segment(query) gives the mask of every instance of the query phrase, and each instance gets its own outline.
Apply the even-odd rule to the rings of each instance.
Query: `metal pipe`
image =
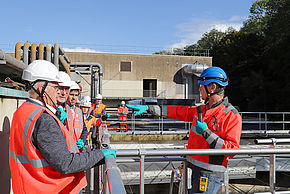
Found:
[[[103,73],[102,66],[98,63],[82,62],[76,62],[73,64],[70,65],[73,66],[73,65],[80,66],[86,66],[90,67],[91,65],[96,66],[99,68],[99,93],[102,94],[102,81]]]
[[[70,63],[70,60],[65,53],[65,50],[64,52],[63,48],[60,47],[59,54],[64,56],[64,59],[68,62],[66,63]]]
[[[144,158],[145,160],[145,153],[142,153],[140,156],[140,194],[144,194],[144,167],[145,163]]]
[[[27,66],[26,64],[19,60],[18,60],[15,58],[11,56],[6,54],[0,49],[0,60],[2,60],[7,61],[5,62],[9,65],[10,63],[10,67],[16,70],[21,72],[22,74],[23,68],[24,70]]]
[[[44,47],[45,47],[44,43],[40,43],[38,49],[38,55],[39,53],[38,59],[43,60],[44,58]]]
[[[29,48],[30,44],[27,42],[26,42],[23,47],[23,60],[26,65],[30,64],[29,63]]]
[[[35,43],[33,43],[30,50],[31,55],[31,59],[30,62],[34,62],[32,61],[36,60],[37,50],[37,44]]]
[[[46,60],[51,62],[52,60],[52,53],[51,52],[52,44],[47,44],[46,47],[45,58]]]
[[[276,154],[271,154],[270,157],[270,166],[269,171],[270,175],[269,175],[270,191],[273,193],[275,193],[276,189]],[[272,140],[272,145],[271,143],[270,148],[275,148],[276,144],[276,140],[274,137]]]
[[[259,148],[261,149],[255,148],[257,149],[157,149],[159,150],[153,149],[143,149],[143,151],[145,151],[144,155],[149,156],[165,156],[196,155],[251,155],[272,154],[290,154],[290,148]],[[118,158],[119,157],[123,157],[140,156],[140,150],[138,149],[119,149],[117,153]]]
[[[59,49],[60,47],[58,43],[55,43],[53,53],[54,53],[53,58],[54,64],[59,70]]]
[[[273,143],[273,139],[256,139],[253,141],[257,144],[271,144]],[[290,143],[290,138],[278,138],[280,139],[275,139],[275,143]]]
[[[65,60],[63,56],[59,56],[59,59],[65,69],[67,74],[70,76],[71,76],[70,68],[69,65]]]
[[[200,73],[204,70],[208,68],[209,67],[205,64],[182,64],[184,73],[187,74],[191,75],[195,73]]]
[[[24,45],[20,42],[18,42],[17,44],[16,42],[15,51],[15,57],[17,60],[21,60],[21,47]]]

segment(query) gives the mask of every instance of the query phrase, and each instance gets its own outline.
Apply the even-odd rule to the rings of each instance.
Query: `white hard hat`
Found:
[[[80,90],[80,88],[78,84],[74,81],[71,81],[71,85],[70,90]]]
[[[58,82],[60,82],[59,76],[58,72],[59,72],[55,65],[48,61],[44,60],[35,60],[31,63],[23,70],[22,79],[27,81],[32,82],[39,80]]]
[[[90,98],[89,96],[83,96],[81,99],[80,106],[85,107],[91,107],[91,103]]]
[[[59,86],[68,87],[72,86],[71,85],[71,79],[70,77],[66,72],[60,71],[59,74],[60,81]]]
[[[121,101],[121,105],[125,104],[125,101]]]
[[[97,100],[101,100],[102,99],[102,95],[101,94],[97,94],[96,98]]]

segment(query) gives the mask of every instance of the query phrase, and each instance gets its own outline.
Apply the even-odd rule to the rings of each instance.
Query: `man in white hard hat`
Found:
[[[119,126],[121,132],[123,128],[126,132],[127,130],[127,119],[128,109],[125,105],[125,101],[123,101],[122,100],[121,105],[122,106],[118,107],[119,124]]]
[[[58,118],[65,124],[63,125],[67,125],[67,119],[66,119],[68,115],[66,111],[66,101],[68,97],[71,84],[71,80],[70,76],[66,73],[61,71],[62,72],[59,72],[60,83],[59,84],[59,89],[57,93],[57,107],[58,105],[57,114]]]
[[[97,118],[101,118],[102,116],[105,117],[106,115],[106,107],[103,103],[102,105],[102,96],[101,94],[97,94],[96,99],[96,103],[92,105],[92,109],[91,114],[92,115]]]
[[[22,75],[22,79],[27,82],[29,93],[29,99],[20,106],[14,114],[12,121],[11,127],[9,149],[9,161],[11,173],[13,193],[78,193],[87,183],[83,171],[103,162],[103,158],[109,156],[114,155],[116,150],[108,150],[104,151],[98,150],[94,150],[89,152],[79,153],[72,136],[67,130],[61,122],[55,115],[55,107],[59,80],[57,68],[52,63],[42,60],[35,60],[25,68]]]
[[[97,118],[93,117],[95,116],[90,115],[91,103],[90,97],[88,96],[83,96],[81,99],[80,103],[80,107],[82,111],[84,116],[84,120],[86,125],[86,127],[88,131],[88,135],[87,136],[89,144],[89,146],[91,142],[89,141],[91,140],[90,135],[91,129],[93,126],[93,125],[97,119]]]
[[[69,124],[71,124],[72,125],[68,126],[69,130],[73,135],[77,144],[78,147],[81,151],[87,144],[87,136],[88,132],[84,121],[84,116],[80,108],[76,106],[78,99],[80,91],[80,87],[79,86],[75,81],[71,81],[71,85],[67,101],[66,110],[68,114],[68,118],[67,119]]]

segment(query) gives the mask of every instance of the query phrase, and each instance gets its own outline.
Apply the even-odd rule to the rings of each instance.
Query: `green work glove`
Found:
[[[197,120],[196,123],[196,132],[200,135],[202,135],[205,130],[209,128],[208,127],[206,123],[205,122],[201,122]]]
[[[127,104],[125,105],[128,106],[126,107],[139,111],[134,114],[136,116],[141,114],[147,111],[148,110],[148,106],[146,105],[131,105]]]
[[[84,147],[84,143],[82,139],[80,139],[76,141],[76,146],[77,144],[78,149],[80,149]]]
[[[61,106],[59,108],[58,106],[58,111],[56,112],[58,112],[57,116],[61,122],[64,122],[67,117],[68,117],[68,112],[67,114]]]
[[[105,158],[109,159],[107,158],[112,158],[112,157],[116,158],[116,152],[119,150],[113,149],[104,149],[100,150],[102,151],[105,157]]]

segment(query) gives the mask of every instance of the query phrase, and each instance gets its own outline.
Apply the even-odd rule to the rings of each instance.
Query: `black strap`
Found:
[[[228,78],[213,77],[199,77],[198,80],[205,81],[206,80],[215,79],[223,82],[227,82],[228,80]]]

